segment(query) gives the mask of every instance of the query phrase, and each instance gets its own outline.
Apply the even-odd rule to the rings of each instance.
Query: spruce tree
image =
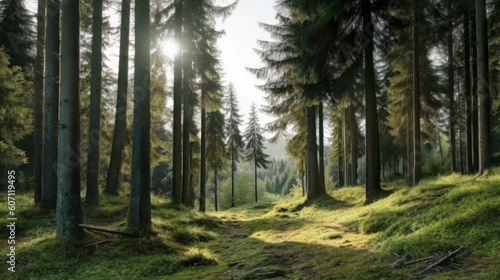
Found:
[[[225,125],[224,116],[220,108],[219,110],[208,112],[206,122],[206,149],[211,152],[206,154],[207,169],[212,172],[214,187],[214,201],[215,211],[218,211],[218,180],[219,172],[227,165],[228,157],[224,140],[226,136],[225,131]]]
[[[150,157],[151,144],[150,139],[150,41],[150,4],[149,0],[136,2],[135,9],[135,59],[134,82],[134,108],[133,131],[132,162],[130,204],[128,218],[128,226],[133,229],[148,232],[151,230],[151,208],[150,185],[151,180]]]
[[[20,0],[5,0],[0,2],[0,47],[2,47],[10,58],[12,66],[20,66],[24,71],[31,70],[34,62],[34,58],[32,50],[35,37],[35,34],[33,33],[31,17],[28,11],[25,7],[24,1]]]
[[[57,174],[58,178],[57,199],[57,232],[56,237],[59,242],[64,242],[78,240],[84,237],[83,229],[79,227],[83,220],[81,207],[80,194],[80,111],[79,88],[79,33],[79,1],[71,1],[62,6],[61,35],[61,70],[59,128],[58,135],[59,137]]]
[[[247,161],[253,161],[254,167],[254,188],[255,202],[258,202],[257,175],[257,169],[262,168],[267,169],[268,165],[271,161],[268,161],[269,155],[264,153],[264,138],[262,134],[256,109],[255,103],[252,103],[248,124],[244,134],[244,136],[246,143],[245,150],[246,154],[245,159]]]
[[[127,102],[128,80],[129,46],[130,24],[130,0],[122,0],[121,12],[120,43],[118,73],[118,82],[116,103],[115,122],[111,155],[106,182],[106,186],[104,191],[106,194],[117,195],[120,184],[120,177],[122,166],[127,128]]]
[[[225,99],[226,112],[226,129],[227,137],[226,144],[231,162],[231,207],[235,207],[234,200],[235,189],[234,182],[234,178],[237,167],[236,163],[243,157],[244,142],[239,128],[241,124],[241,116],[239,113],[238,103],[234,87],[232,84],[229,84],[227,91],[227,95]]]
[[[46,9],[45,56],[44,115],[43,134],[44,134],[42,156],[43,160],[42,169],[42,199],[41,206],[45,208],[56,208],[57,190],[57,184],[58,136],[59,102],[60,60],[59,62],[60,46],[60,4],[59,0],[48,0]]]

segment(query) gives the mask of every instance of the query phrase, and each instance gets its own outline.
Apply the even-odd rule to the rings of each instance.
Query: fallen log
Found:
[[[451,252],[450,252],[445,256],[441,258],[437,261],[431,264],[424,269],[420,271],[417,275],[422,275],[432,269],[449,260],[453,258],[463,250],[465,248],[462,246],[457,249]]]
[[[109,229],[102,228],[90,225],[80,224],[78,226],[84,229],[85,229],[102,232],[114,234],[121,235],[129,237],[137,238],[140,236],[135,234],[130,233],[117,231]]]

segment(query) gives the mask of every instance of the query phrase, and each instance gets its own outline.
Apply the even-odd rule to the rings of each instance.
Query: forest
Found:
[[[0,0],[0,251],[2,256],[1,279],[482,279],[500,279],[500,0],[271,0],[276,23],[254,22],[266,36],[256,41],[260,67],[249,65],[243,69],[261,82],[254,87],[266,96],[248,105],[248,92],[242,92],[228,76],[219,42],[225,35],[224,24],[247,0]]]

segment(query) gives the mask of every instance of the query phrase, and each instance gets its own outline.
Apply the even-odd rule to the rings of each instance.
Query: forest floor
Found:
[[[500,279],[500,167],[483,176],[465,176],[454,174],[422,181],[418,187],[406,188],[401,181],[383,187],[393,192],[390,196],[368,205],[363,202],[364,190],[360,187],[351,187],[333,191],[329,196],[306,203],[302,198],[290,198],[274,203],[261,202],[224,211],[202,214],[173,206],[168,199],[152,196],[153,235],[147,238],[137,238],[88,231],[85,240],[73,245],[55,243],[55,213],[33,206],[31,194],[16,194],[17,219],[16,224],[16,273],[9,272],[5,260],[0,271],[0,279],[417,279]],[[84,205],[84,219],[86,224],[124,231],[128,199],[125,195],[120,197],[102,197],[101,207],[95,208]],[[1,253],[6,260],[8,228],[1,226]],[[3,195],[0,205],[0,223],[7,224],[7,204]],[[448,253],[453,251],[457,254],[448,257]]]

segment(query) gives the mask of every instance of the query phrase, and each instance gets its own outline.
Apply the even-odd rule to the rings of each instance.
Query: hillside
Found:
[[[452,175],[424,181],[417,187],[410,189],[395,183],[385,187],[394,194],[370,205],[364,205],[362,187],[349,188],[333,191],[332,196],[306,203],[300,198],[288,198],[285,202],[253,204],[223,212],[202,214],[172,206],[166,198],[153,197],[153,228],[156,234],[147,238],[138,238],[94,232],[87,234],[86,240],[74,245],[65,246],[55,243],[55,213],[32,206],[31,194],[17,195],[18,220],[16,224],[16,239],[18,261],[15,274],[7,272],[5,266],[0,273],[0,279],[409,279],[500,279],[500,168],[480,177]],[[128,197],[103,197],[102,207],[94,210],[84,205],[84,223],[124,231]],[[7,224],[6,202],[3,198],[0,207],[2,224]],[[440,258],[463,246],[458,255],[437,264]],[[1,238],[2,255],[6,255],[6,238]],[[5,237],[8,233],[6,227],[2,227],[1,234]]]

